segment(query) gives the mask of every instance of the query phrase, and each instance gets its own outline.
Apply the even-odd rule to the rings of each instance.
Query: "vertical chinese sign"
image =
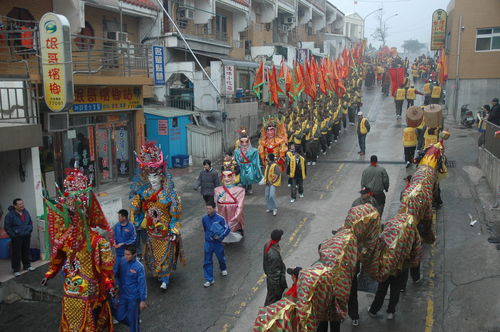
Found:
[[[235,67],[233,66],[225,66],[225,81],[226,93],[227,95],[231,95],[235,93],[234,83]]]
[[[69,105],[73,102],[73,84],[72,61],[70,30],[70,26],[66,17],[62,15],[51,13],[46,13],[39,22],[42,71],[45,101],[47,105],[52,111],[57,112],[64,110]]]
[[[165,77],[164,48],[161,46],[152,46],[153,62],[154,84],[157,85],[165,85]]]
[[[431,42],[431,50],[439,50],[445,47],[447,17],[446,11],[442,9],[438,9],[433,12],[432,18]]]

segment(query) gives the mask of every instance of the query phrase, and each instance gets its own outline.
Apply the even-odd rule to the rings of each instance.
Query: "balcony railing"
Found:
[[[25,21],[12,19],[4,16],[0,16],[0,75],[16,77],[29,77],[30,73],[38,73],[39,69],[38,44],[38,23],[34,21]]]
[[[27,80],[5,80],[0,82],[0,122],[30,123],[34,124],[38,123],[39,109],[39,103],[38,86],[34,84],[30,84]]]
[[[179,19],[176,23],[182,33],[186,35],[191,36],[199,37],[203,39],[215,40],[220,41],[227,43],[228,41],[228,36],[227,32],[217,31],[213,31],[213,29],[210,29],[208,24],[195,24],[190,20]],[[172,26],[168,27],[169,32],[176,32],[175,28]]]
[[[73,70],[75,74],[92,75],[137,76],[149,76],[148,71],[148,51],[151,47],[150,45],[138,44],[125,40],[116,40],[99,38],[81,35],[73,35],[72,49],[73,55]]]
[[[167,106],[173,107],[181,109],[189,110],[193,111],[194,109],[194,101],[192,97],[187,97],[178,95],[175,95],[171,96],[167,96],[166,98],[166,102]]]
[[[500,159],[500,146],[499,139],[495,136],[495,132],[500,131],[500,126],[498,126],[492,123],[487,121],[486,124],[486,129],[484,133],[484,148],[489,151],[496,157]]]

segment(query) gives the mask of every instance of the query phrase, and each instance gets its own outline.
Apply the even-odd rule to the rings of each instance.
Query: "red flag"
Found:
[[[438,77],[439,83],[442,85],[446,82],[447,78],[447,57],[444,51],[444,49],[443,47],[440,51],[440,53],[438,65],[439,76]]]
[[[318,77],[320,89],[320,90],[325,96],[327,93],[325,76],[327,71],[326,66],[324,61],[322,60],[321,66],[319,71],[318,72]]]
[[[270,92],[271,97],[271,101],[273,102],[276,107],[279,107],[279,99],[278,94],[283,91],[282,90],[279,86],[277,76],[276,69],[273,65],[273,67],[272,71],[268,69],[268,84]]]
[[[403,84],[404,80],[404,68],[391,68],[389,69],[389,73],[391,80],[391,94],[393,97],[395,93],[398,88]]]
[[[261,63],[256,73],[256,74],[253,86],[253,90],[259,99],[260,99],[260,95],[262,87],[265,81],[264,78],[264,67],[263,63]]]

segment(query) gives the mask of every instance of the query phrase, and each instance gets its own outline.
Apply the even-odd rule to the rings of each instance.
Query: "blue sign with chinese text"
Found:
[[[164,48],[161,46],[153,46],[152,48],[153,60],[153,64],[154,84],[157,85],[165,85],[165,67]]]

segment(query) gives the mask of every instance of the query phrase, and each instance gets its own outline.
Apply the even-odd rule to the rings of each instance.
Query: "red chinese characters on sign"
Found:
[[[59,84],[55,83],[50,83],[49,88],[51,93],[54,94],[59,95],[61,91],[61,86]]]
[[[85,102],[85,89],[83,88],[76,88],[75,91],[75,103],[80,103]]]
[[[48,64],[57,64],[58,62],[58,54],[56,53],[48,53]]]
[[[49,49],[58,49],[58,41],[57,37],[46,38],[46,48]]]
[[[90,87],[88,87],[87,90],[87,101],[90,102],[96,102],[97,100],[97,93],[96,88]]]
[[[53,68],[48,71],[48,75],[50,79],[55,80],[60,80],[60,69],[58,68]]]
[[[109,101],[110,99],[110,89],[108,88],[107,88],[100,89],[99,94],[99,95],[102,101]]]
[[[163,135],[168,135],[168,120],[158,120],[158,135],[160,135],[165,136]]]
[[[112,96],[113,100],[120,100],[121,98],[122,92],[121,90],[117,88],[113,88],[112,91]]]
[[[431,50],[438,50],[445,46],[446,32],[447,15],[446,11],[441,9],[437,9],[432,16],[432,20],[431,43]]]
[[[235,67],[233,66],[225,66],[225,78],[226,94],[230,95],[234,94],[234,73]]]

